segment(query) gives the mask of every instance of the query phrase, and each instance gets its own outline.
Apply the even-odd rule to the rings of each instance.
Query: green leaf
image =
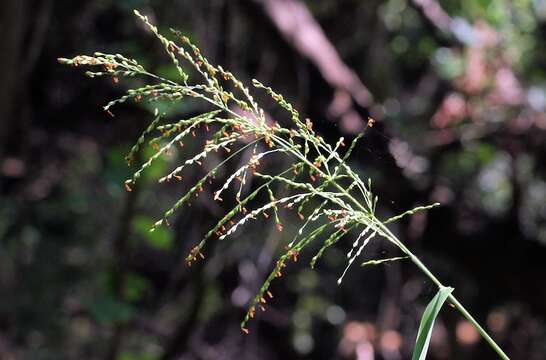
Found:
[[[105,295],[91,300],[86,307],[93,319],[95,319],[99,324],[106,325],[125,323],[132,319],[135,313],[134,308],[127,304],[109,295]]]
[[[424,312],[420,323],[416,343],[413,354],[412,360],[424,360],[426,357],[434,323],[435,320],[438,315],[441,308],[445,301],[454,289],[450,287],[442,287],[427,306]]]
[[[168,228],[164,227],[157,228],[152,232],[149,230],[154,226],[154,221],[152,218],[145,216],[136,216],[133,223],[133,228],[136,233],[142,236],[149,245],[154,248],[160,250],[164,250],[166,251],[172,248],[173,242],[172,234]]]
[[[125,277],[125,282],[123,292],[124,296],[127,301],[137,301],[141,299],[145,293],[150,287],[149,281],[145,278],[135,273],[127,273]]]

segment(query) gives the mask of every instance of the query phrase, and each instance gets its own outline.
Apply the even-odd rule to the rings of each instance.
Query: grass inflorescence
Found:
[[[159,125],[163,117],[156,111],[155,117],[126,157],[128,164],[147,140],[154,152],[124,184],[129,192],[138,181],[141,175],[155,161],[192,137],[198,129],[205,129],[209,135],[203,147],[177,167],[160,178],[159,182],[181,181],[187,167],[202,165],[212,152],[225,152],[225,158],[215,165],[180,198],[156,221],[151,230],[166,225],[177,210],[203,191],[208,182],[217,188],[209,195],[219,202],[233,193],[236,205],[192,248],[186,259],[189,265],[204,258],[204,246],[210,239],[225,240],[250,221],[261,219],[273,219],[278,230],[282,232],[283,226],[279,211],[280,207],[291,210],[301,219],[301,225],[290,242],[284,245],[285,252],[277,259],[275,266],[250,304],[241,325],[242,331],[248,334],[247,323],[259,311],[265,311],[266,304],[273,296],[270,287],[271,282],[282,275],[289,262],[298,260],[298,255],[313,243],[319,243],[310,264],[314,267],[327,250],[350,232],[357,234],[347,255],[347,265],[337,282],[341,284],[346,273],[370,242],[384,239],[399,248],[404,256],[366,261],[363,265],[375,265],[409,258],[441,289],[445,288],[409,249],[387,228],[387,224],[418,211],[429,209],[439,204],[418,207],[386,220],[379,219],[376,215],[378,196],[373,192],[371,180],[361,178],[347,162],[362,134],[356,137],[349,145],[342,136],[333,146],[317,133],[311,120],[302,118],[296,109],[281,95],[257,80],[251,81],[255,91],[265,92],[288,113],[290,125],[282,126],[268,119],[265,112],[252,95],[252,90],[236,78],[232,73],[210,63],[190,40],[173,29],[172,34],[180,41],[176,42],[163,37],[146,17],[134,11],[160,41],[179,74],[178,80],[164,78],[148,71],[136,61],[117,54],[96,53],[91,56],[77,56],[71,59],[58,59],[61,63],[76,66],[90,65],[100,69],[85,73],[91,77],[109,76],[117,83],[120,77],[142,76],[153,82],[140,88],[128,90],[127,94],[107,104],[104,108],[110,115],[113,106],[129,100],[140,101],[161,99],[176,102],[191,98],[207,103],[211,110],[191,118]],[[232,159],[240,159],[250,149],[251,156],[221,182],[215,175]],[[274,173],[266,173],[261,164],[273,157],[284,157],[290,163],[284,170]],[[192,68],[198,79],[192,79],[182,65]],[[468,316],[488,341],[493,342],[472,318]],[[252,176],[255,180],[250,190],[247,179]],[[265,203],[255,206],[256,199],[266,199]],[[450,294],[448,299],[458,307],[458,302]],[[371,118],[367,127],[374,125]]]

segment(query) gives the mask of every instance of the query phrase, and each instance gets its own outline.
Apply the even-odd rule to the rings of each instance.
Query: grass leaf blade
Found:
[[[441,308],[444,303],[454,289],[450,287],[441,287],[437,293],[427,306],[422,316],[419,328],[415,346],[412,358],[412,360],[424,360],[426,357],[434,323],[435,320],[438,315]]]

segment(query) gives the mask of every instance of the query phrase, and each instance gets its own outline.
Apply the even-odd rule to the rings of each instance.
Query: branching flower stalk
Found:
[[[257,80],[251,81],[254,87],[265,92],[289,114],[292,126],[288,128],[271,122],[251,94],[250,90],[230,72],[209,63],[196,46],[178,32],[172,31],[179,44],[164,37],[146,17],[134,11],[160,41],[181,77],[176,81],[159,76],[148,71],[136,61],[119,54],[96,53],[92,56],[77,56],[71,59],[58,59],[61,63],[77,67],[87,65],[101,69],[85,73],[91,77],[111,77],[116,84],[120,77],[146,77],[152,84],[128,90],[127,94],[107,104],[103,109],[113,116],[111,108],[128,100],[141,101],[166,100],[176,102],[188,98],[198,99],[208,104],[212,110],[191,118],[160,125],[165,119],[156,109],[155,118],[139,138],[126,158],[128,164],[147,140],[155,152],[124,184],[129,192],[143,172],[162,156],[173,151],[197,131],[204,129],[210,136],[201,150],[159,179],[164,182],[181,180],[185,169],[193,165],[201,166],[212,152],[225,151],[229,156],[214,166],[157,220],[150,231],[167,224],[178,208],[190,203],[192,197],[199,195],[207,184],[215,184],[218,171],[233,159],[240,159],[245,150],[252,149],[252,156],[212,192],[213,200],[222,201],[230,187],[237,189],[235,199],[237,205],[218,222],[190,252],[186,259],[188,266],[204,257],[204,245],[213,237],[222,240],[228,239],[243,225],[260,217],[269,218],[272,214],[278,230],[283,231],[278,209],[282,207],[295,211],[303,223],[292,240],[285,246],[286,252],[278,258],[274,268],[250,304],[241,325],[242,332],[248,333],[247,323],[259,311],[265,311],[268,300],[273,297],[269,286],[274,279],[282,276],[284,269],[290,261],[297,261],[300,252],[313,243],[322,244],[310,263],[314,267],[326,251],[351,231],[358,231],[358,235],[347,255],[349,263],[337,283],[342,284],[344,275],[370,242],[381,238],[394,244],[404,255],[398,257],[368,261],[363,266],[408,258],[433,282],[442,290],[443,285],[413,253],[385,225],[405,216],[434,207],[439,204],[422,206],[385,220],[379,220],[375,213],[378,197],[373,193],[371,180],[364,182],[346,162],[363,134],[356,137],[347,148],[344,137],[339,139],[333,147],[316,133],[311,119],[302,120],[300,114],[279,94]],[[508,358],[452,294],[447,298],[477,329],[485,339],[502,358]],[[279,156],[287,157],[292,165],[279,173],[267,173],[261,169],[262,161]],[[244,196],[243,189],[250,174],[261,184]],[[291,189],[290,194],[277,197],[279,187]],[[264,196],[269,202],[247,210]],[[196,74],[201,80],[191,83],[189,73]]]

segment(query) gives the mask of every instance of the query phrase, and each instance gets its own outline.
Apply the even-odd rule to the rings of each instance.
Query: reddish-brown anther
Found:
[[[288,254],[289,258],[290,256],[294,262],[297,262],[299,254],[299,251],[295,250],[289,250]]]
[[[306,121],[306,126],[309,131],[312,131],[313,125],[313,124],[310,119],[307,118]]]

